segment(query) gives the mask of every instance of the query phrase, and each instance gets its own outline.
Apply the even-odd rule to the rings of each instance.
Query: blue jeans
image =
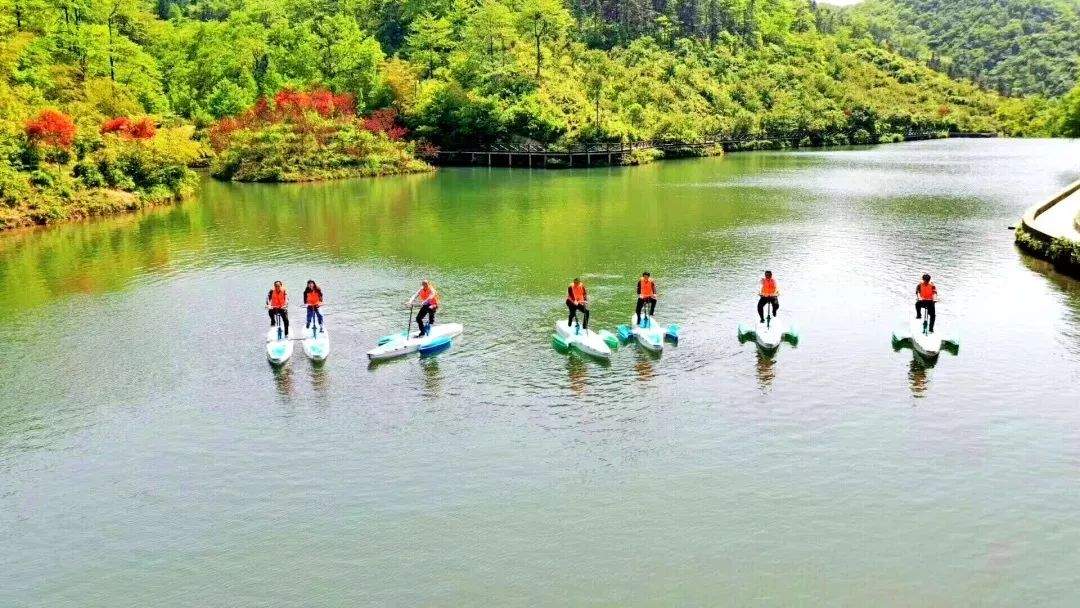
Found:
[[[309,306],[307,309],[307,313],[305,327],[312,327],[313,323],[313,319],[317,318],[318,322],[318,327],[323,327],[323,318],[320,311],[318,307],[313,307]]]

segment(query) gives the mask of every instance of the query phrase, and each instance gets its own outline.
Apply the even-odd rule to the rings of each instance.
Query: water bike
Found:
[[[675,324],[663,325],[652,316],[644,313],[639,324],[636,315],[632,313],[629,324],[621,325],[617,328],[617,333],[620,340],[625,343],[634,340],[643,348],[654,353],[662,352],[666,340],[677,344],[679,337],[679,326]]]
[[[556,349],[565,351],[573,348],[585,354],[604,360],[609,360],[613,350],[618,347],[618,340],[612,333],[603,330],[599,332],[581,328],[580,323],[575,320],[572,325],[565,320],[557,320],[555,324],[555,333],[552,337],[552,342]]]
[[[301,342],[302,348],[307,357],[313,361],[318,362],[324,361],[330,353],[330,344],[328,335],[324,326],[316,326],[314,322],[312,327],[305,327],[301,335]]]
[[[366,352],[370,361],[379,361],[391,359],[418,352],[425,356],[436,354],[447,350],[453,343],[453,338],[463,333],[463,325],[456,323],[444,323],[427,326],[426,331],[422,336],[418,330],[387,335],[379,339],[377,347]]]
[[[910,347],[913,351],[927,360],[932,361],[936,359],[942,350],[957,354],[959,347],[959,338],[954,335],[944,337],[939,333],[929,331],[929,320],[928,315],[924,313],[923,319],[912,319],[906,329],[894,331],[892,335],[893,348],[897,350],[905,346]]]
[[[794,327],[786,324],[775,318],[771,314],[767,314],[764,321],[751,326],[741,323],[738,328],[738,335],[740,342],[753,340],[761,350],[768,352],[776,351],[785,340],[793,346],[797,346],[799,339],[799,334]]]
[[[453,338],[463,333],[463,326],[457,323],[431,324],[425,326],[423,334],[418,330],[410,331],[414,307],[411,302],[407,303],[409,312],[405,330],[401,332],[384,336],[378,340],[377,347],[367,352],[368,359],[373,362],[391,359],[418,352],[423,356],[428,356],[440,353],[450,348],[453,343]]]
[[[293,345],[292,340],[284,335],[284,329],[280,315],[275,321],[275,325],[269,329],[266,335],[266,351],[268,360],[272,365],[279,366],[285,364],[291,357],[293,353]]]

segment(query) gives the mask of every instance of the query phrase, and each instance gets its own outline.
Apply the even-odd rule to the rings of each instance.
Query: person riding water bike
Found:
[[[637,324],[640,325],[641,321],[642,312],[647,303],[649,306],[648,316],[653,316],[655,312],[657,301],[657,288],[649,272],[643,272],[642,276],[637,283],[637,303],[636,308]]]
[[[430,332],[430,328],[434,323],[435,317],[440,301],[439,295],[435,287],[428,279],[421,280],[421,287],[406,304],[410,307],[416,303],[420,303],[420,309],[415,319],[419,328],[420,335],[426,335]],[[423,320],[426,315],[428,322],[426,327]]]
[[[933,334],[936,318],[937,287],[931,282],[931,276],[928,274],[924,274],[921,281],[916,288],[916,319],[922,319],[922,311],[925,310],[928,318],[928,332]]]
[[[317,329],[322,330],[324,326],[323,319],[320,308],[323,303],[323,294],[321,290],[314,280],[308,280],[307,285],[303,293],[303,300],[306,307],[306,317],[305,328],[316,328],[314,322],[317,318]]]
[[[284,337],[288,337],[289,333],[289,322],[287,310],[288,304],[288,295],[286,289],[281,281],[274,281],[272,289],[268,292],[266,301],[271,327],[275,325],[276,320],[280,317],[284,333]]]
[[[572,326],[577,319],[577,311],[583,312],[583,320],[581,323],[581,328],[587,330],[590,313],[588,306],[588,300],[586,288],[579,278],[574,278],[572,283],[568,286],[566,302],[569,311],[567,325]]]
[[[759,299],[757,305],[757,310],[760,322],[765,323],[764,312],[766,305],[771,305],[773,318],[778,315],[779,305],[778,298],[779,294],[779,290],[771,271],[766,270],[763,278],[760,283],[759,294]]]

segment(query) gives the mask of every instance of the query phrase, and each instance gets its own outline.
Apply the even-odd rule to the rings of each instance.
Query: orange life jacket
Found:
[[[652,298],[655,294],[655,283],[650,279],[643,279],[639,281],[640,291],[639,297],[644,298]]]
[[[570,288],[573,298],[574,303],[582,303],[585,299],[585,287],[583,283],[577,285],[571,284]]]
[[[417,296],[421,304],[427,304],[432,308],[437,308],[439,304],[439,297],[437,292],[434,288],[429,286],[430,287],[423,288],[419,291]]]
[[[315,290],[311,290],[306,293],[306,302],[305,302],[307,306],[320,306],[322,302],[321,298],[321,294]]]
[[[271,291],[270,298],[270,304],[271,308],[285,308],[287,294],[285,290],[277,290],[275,289]]]
[[[777,285],[775,279],[770,277],[771,278],[762,278],[761,284],[760,295],[763,297],[775,297],[778,293]]]
[[[936,288],[932,282],[931,283],[921,282],[918,287],[918,295],[921,300],[933,300],[936,292]]]

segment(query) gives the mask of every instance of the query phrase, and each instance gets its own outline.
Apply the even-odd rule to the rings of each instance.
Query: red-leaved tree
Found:
[[[152,139],[156,134],[156,125],[150,118],[146,117],[132,123],[127,131],[126,136],[131,139],[142,140]]]
[[[363,127],[370,132],[384,134],[389,139],[395,141],[402,139],[408,132],[406,128],[397,123],[397,111],[392,108],[384,108],[376,110],[369,116],[363,120]]]
[[[239,120],[234,118],[222,118],[213,125],[209,131],[209,139],[211,146],[215,151],[220,152],[228,147],[232,134],[243,127]]]
[[[433,159],[437,158],[440,150],[438,147],[429,141],[425,140],[421,140],[416,143],[416,148],[415,148],[417,156],[426,159]]]
[[[106,120],[101,126],[99,132],[104,135],[107,134],[116,134],[125,133],[130,129],[131,123],[130,119],[126,117],[116,117]]]
[[[130,140],[144,140],[153,138],[156,133],[156,125],[150,118],[146,117],[134,121],[127,117],[115,117],[104,122],[100,129],[100,134],[115,134]]]
[[[220,119],[209,129],[209,140],[213,149],[220,152],[228,147],[235,132],[248,129],[256,129],[279,124],[287,124],[296,133],[312,135],[322,143],[336,131],[337,126],[311,119],[314,115],[337,122],[358,120],[355,113],[355,97],[348,93],[334,93],[324,89],[317,89],[307,92],[285,88],[274,94],[272,101],[264,97],[257,100],[253,106],[239,115]]]
[[[339,117],[346,117],[355,113],[355,102],[352,94],[344,93],[335,94],[325,89],[316,89],[310,92],[297,91],[290,89],[283,89],[274,96],[274,106],[282,117],[295,118],[310,110],[315,112],[324,118]]]
[[[58,110],[49,108],[41,111],[37,117],[27,122],[25,126],[25,132],[30,141],[35,144],[53,146],[58,148],[67,149],[73,144],[76,131],[74,123],[70,117]]]

